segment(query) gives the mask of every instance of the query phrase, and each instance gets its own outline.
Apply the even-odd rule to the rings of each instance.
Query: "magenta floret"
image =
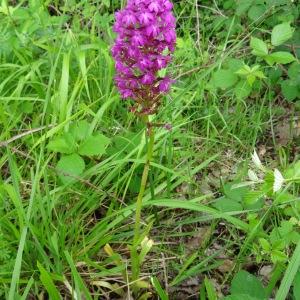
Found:
[[[145,114],[155,113],[159,104],[161,95],[168,92],[173,81],[168,77],[160,78],[157,71],[164,69],[171,60],[171,54],[174,52],[176,40],[176,20],[172,12],[173,4],[168,0],[128,0],[127,6],[122,10],[115,14],[116,19],[114,30],[117,34],[117,38],[112,49],[112,54],[116,62],[116,73],[115,81],[123,99],[130,98],[135,100],[137,104],[141,106],[140,113]]]

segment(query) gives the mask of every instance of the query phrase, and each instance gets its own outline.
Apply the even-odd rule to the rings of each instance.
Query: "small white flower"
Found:
[[[275,169],[274,172],[274,180],[273,191],[276,192],[280,191],[284,182],[284,179],[281,173],[278,169]]]
[[[154,241],[150,239],[146,236],[145,237],[142,241],[141,243],[141,247],[143,248],[146,247],[144,248],[149,248],[149,249],[153,246],[154,242]]]
[[[259,169],[264,170],[264,168],[260,159],[256,151],[254,149],[254,153],[252,155],[252,160],[255,166]]]
[[[248,176],[251,181],[258,182],[259,180],[259,179],[257,175],[253,170],[249,170],[248,172]]]
[[[141,248],[142,248],[140,253],[139,256],[140,261],[143,262],[147,254],[151,249],[154,244],[154,241],[153,240],[148,238],[149,237],[145,237],[141,243]]]

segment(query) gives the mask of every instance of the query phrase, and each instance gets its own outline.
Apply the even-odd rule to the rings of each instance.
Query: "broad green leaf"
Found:
[[[227,10],[228,9],[232,8],[235,4],[235,0],[226,0],[225,2],[224,0],[223,7],[223,8]]]
[[[253,49],[252,53],[257,56],[262,57],[268,55],[268,47],[266,43],[262,40],[254,37],[252,37],[250,43],[251,48]]]
[[[277,46],[278,46],[284,43],[293,37],[294,28],[291,27],[290,24],[286,22],[275,26],[272,31],[271,37],[271,41],[272,45]]]
[[[267,253],[271,251],[271,246],[269,242],[265,239],[264,238],[260,238],[259,241],[260,244],[263,250]]]
[[[294,231],[292,231],[289,235],[288,237],[289,241],[295,244],[297,244],[299,242],[300,238],[300,234],[298,232]]]
[[[235,73],[243,77],[246,77],[246,79],[249,85],[252,87],[257,78],[263,79],[266,78],[262,71],[259,70],[260,66],[258,65],[253,66],[252,68],[247,65],[244,65],[243,67],[236,72]]]
[[[294,100],[298,97],[300,96],[300,92],[299,85],[295,82],[292,80],[285,80],[281,82],[281,87],[283,96],[289,101],[293,101]]]
[[[279,66],[275,66],[275,67],[271,69],[268,75],[269,81],[270,79],[271,84],[276,84],[278,82],[282,75],[282,71]]]
[[[252,87],[256,79],[256,76],[253,74],[249,74],[247,77],[247,81],[251,87]]]
[[[97,155],[99,156],[105,153],[106,146],[110,143],[110,139],[101,134],[97,134],[92,136],[91,136],[86,139],[79,148],[79,154],[85,156],[92,156]]]
[[[86,139],[87,138],[89,134],[90,124],[85,120],[81,120],[81,121],[74,123],[70,126],[70,132],[73,136],[76,141],[82,141]]]
[[[269,65],[273,65],[274,63],[283,64],[288,64],[296,60],[294,56],[291,53],[283,51],[278,51],[280,52],[275,52],[271,54],[266,56],[265,59]]]
[[[247,12],[248,10],[251,6],[253,2],[253,0],[237,0],[237,4],[236,13],[239,17],[240,16]]]
[[[222,89],[226,89],[231,87],[232,86],[237,82],[238,78],[231,70],[228,70],[220,69],[213,74],[213,82],[215,86]]]
[[[288,72],[288,74],[289,78],[293,80],[298,84],[300,84],[300,64],[299,62],[295,62],[289,67]]]
[[[246,76],[250,74],[251,72],[251,68],[250,70],[249,66],[244,65],[243,68],[242,68],[236,72],[235,73],[242,76]]]
[[[226,67],[235,73],[236,72],[239,70],[245,65],[243,61],[239,59],[233,58],[229,58],[229,60],[228,58],[224,64]]]
[[[47,147],[50,151],[67,154],[71,154],[73,152],[72,150],[65,139],[62,137],[60,137],[55,139],[51,141],[50,141]]]
[[[269,196],[272,195],[273,195],[274,177],[274,172],[267,170],[269,171],[266,171],[264,179],[264,182],[261,188],[261,190],[265,192],[265,194]]]
[[[266,11],[266,7],[263,5],[254,5],[256,6],[252,6],[249,10],[248,12],[248,16],[252,21],[256,21],[258,20],[263,16]]]
[[[262,71],[258,70],[254,72],[253,71],[253,75],[258,78],[262,79],[266,79],[266,77]]]
[[[59,172],[59,176],[63,183],[67,184],[75,180],[74,176],[75,177],[77,177],[82,174],[85,168],[85,163],[83,159],[77,154],[73,154],[66,156],[62,156],[58,163],[57,162],[57,167],[56,167]]]
[[[285,192],[281,192],[281,193],[277,195],[276,200],[276,201],[278,204],[282,204],[287,202],[296,201],[296,196],[292,195],[291,193]]]
[[[300,177],[300,160],[299,160],[293,164],[286,170],[284,174],[285,176],[285,178],[289,178],[290,179],[296,177]]]
[[[76,146],[74,138],[69,133],[65,133],[65,134],[49,142],[47,148],[52,151],[55,152],[66,154],[70,154],[75,152],[76,148]]]
[[[235,94],[238,99],[242,99],[246,98],[251,94],[252,88],[246,80],[242,80],[236,85],[235,90]]]
[[[286,238],[281,236],[281,239],[277,240],[272,242],[272,248],[275,250],[284,250],[286,248],[287,244],[285,240],[285,239]]]
[[[279,232],[281,235],[283,237],[293,231],[294,226],[293,226],[292,222],[286,221],[282,221],[279,228],[278,227]]]
[[[223,190],[226,197],[233,200],[237,202],[242,202],[244,195],[248,192],[248,188],[246,187],[236,187],[235,188],[234,183],[229,183],[231,184],[226,184],[223,186]]]
[[[278,250],[272,250],[271,253],[271,259],[274,264],[281,262],[285,262],[288,258],[286,254],[282,251]]]
[[[230,290],[232,295],[237,294],[245,294],[258,299],[266,299],[266,295],[265,290],[261,282],[256,277],[249,273],[243,270],[241,270],[234,276]]]
[[[285,245],[285,241],[284,241],[282,236],[281,236],[277,227],[271,231],[270,237],[270,241],[273,247],[273,248],[280,249],[280,250],[284,249]]]
[[[251,206],[258,202],[264,195],[264,193],[265,192],[257,190],[259,191],[249,191],[244,197],[244,202],[246,206]]]
[[[213,206],[219,210],[219,211],[224,212],[242,211],[243,209],[242,205],[238,202],[234,200],[224,197],[223,198],[217,199],[216,202],[214,202]]]

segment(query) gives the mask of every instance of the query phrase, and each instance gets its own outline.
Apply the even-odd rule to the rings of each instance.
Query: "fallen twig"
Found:
[[[47,126],[40,127],[38,128],[32,129],[23,133],[17,135],[5,141],[1,141],[0,143],[0,147],[5,147],[9,144],[25,136],[41,131],[45,129],[54,127],[56,125],[49,125]]]

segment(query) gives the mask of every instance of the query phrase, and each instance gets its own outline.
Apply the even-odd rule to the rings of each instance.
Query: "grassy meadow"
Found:
[[[177,35],[176,49],[167,72],[176,81],[155,115],[149,116],[152,123],[172,125],[171,131],[162,126],[155,127],[155,140],[148,181],[143,195],[140,238],[133,244],[136,205],[149,143],[144,124],[130,109],[132,102],[122,100],[114,84],[115,64],[110,51],[115,39],[113,29],[114,13],[126,5],[125,0],[0,0],[0,299],[16,300],[35,299],[134,299],[267,300],[300,300],[300,29],[300,3],[295,0],[179,0],[173,1]]]

